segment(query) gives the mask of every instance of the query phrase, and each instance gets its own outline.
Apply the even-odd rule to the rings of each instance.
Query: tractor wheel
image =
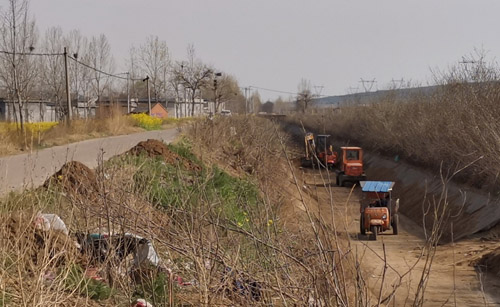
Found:
[[[393,217],[392,227],[393,229],[393,234],[396,235],[398,234],[399,219],[399,215],[398,214],[394,214]]]
[[[345,182],[344,181],[343,175],[339,175],[338,178],[338,185],[342,187],[343,187]]]
[[[365,220],[364,222],[364,214],[362,213],[360,217],[360,232],[363,236],[364,235],[366,234],[366,230],[364,224]]]
[[[337,175],[336,178],[336,185],[339,186],[340,186],[340,183],[339,179],[340,175]]]
[[[376,225],[372,226],[371,225],[370,229],[372,233],[373,239],[376,240],[377,240],[378,232],[378,226],[374,226]]]

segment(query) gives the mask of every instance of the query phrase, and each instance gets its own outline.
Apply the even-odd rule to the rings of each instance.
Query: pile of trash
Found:
[[[146,141],[142,141],[128,151],[128,154],[137,155],[145,154],[149,157],[160,157],[168,164],[179,166],[181,166],[188,170],[200,172],[202,168],[198,165],[174,152],[170,150],[166,144],[158,140],[153,139],[149,139]]]
[[[153,271],[157,273],[163,272],[173,279],[172,270],[167,267],[159,256],[150,240],[141,236],[131,233],[111,233],[107,232],[91,233],[78,233],[71,235],[65,223],[57,214],[38,213],[29,215],[21,213],[11,214],[5,224],[9,241],[13,244],[24,244],[18,248],[26,253],[26,267],[30,267],[29,263],[44,265],[48,259],[51,264],[44,275],[44,284],[49,285],[57,280],[57,267],[73,262],[84,270],[84,277],[105,284],[112,282],[108,277],[106,270],[114,270],[114,274],[129,278],[132,282],[136,280],[135,276],[143,270]],[[139,298],[133,306],[152,306],[151,304]]]

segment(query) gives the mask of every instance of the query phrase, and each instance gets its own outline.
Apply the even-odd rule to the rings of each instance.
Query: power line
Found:
[[[75,58],[71,56],[68,56],[68,58],[83,66],[105,75],[109,77],[112,77],[124,80],[139,81],[143,80],[141,79],[129,78],[121,76],[119,75],[121,74],[114,74],[106,72],[103,71],[82,62]],[[62,53],[38,53],[28,52],[30,53],[22,52],[15,52],[0,50],[0,54],[14,55],[27,56],[63,56],[66,54]]]
[[[292,92],[277,90],[266,88],[255,86],[250,86],[250,88],[253,88],[266,91],[274,92],[278,93],[294,95],[295,96],[299,95],[299,93],[297,92]],[[315,97],[326,97],[331,96],[333,95],[318,95]],[[322,85],[321,87],[323,87]]]
[[[295,92],[291,92],[276,90],[265,88],[254,86],[250,86],[251,88],[255,88],[261,90],[273,92],[287,94],[296,95],[299,94]]]
[[[28,52],[30,53],[20,52],[13,52],[0,50],[0,53],[4,54],[13,55],[30,56],[62,56],[65,54],[63,53],[36,53]]]
[[[88,68],[105,75],[109,77],[112,77],[124,80],[138,81],[142,81],[144,79],[129,78],[121,76],[122,75],[125,73],[118,74],[114,74],[106,72],[105,72],[90,65],[84,63],[73,57],[69,56],[67,57],[71,59],[81,65]]]

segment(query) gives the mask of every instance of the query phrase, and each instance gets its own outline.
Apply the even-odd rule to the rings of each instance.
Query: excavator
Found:
[[[305,136],[305,155],[301,161],[301,167],[311,167],[316,166],[328,169],[332,169],[336,166],[338,159],[338,153],[333,151],[333,146],[328,144],[328,137],[331,135],[318,135],[315,137],[313,133],[309,132]]]

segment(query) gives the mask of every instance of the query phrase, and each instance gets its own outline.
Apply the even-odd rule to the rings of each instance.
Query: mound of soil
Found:
[[[483,255],[481,258],[471,264],[482,269],[482,271],[486,271],[494,274],[498,276],[500,276],[500,248],[497,248],[497,249]]]
[[[163,158],[166,163],[174,165],[179,165],[184,167],[185,169],[195,171],[202,171],[200,166],[170,150],[164,143],[158,140],[153,139],[149,139],[146,141],[142,141],[128,151],[129,154],[138,155],[144,154],[151,158],[158,157]]]
[[[64,191],[69,194],[76,196],[76,195],[83,196],[89,199],[93,199],[98,195],[99,187],[97,177],[94,171],[78,161],[72,161],[63,165],[61,169],[46,180],[43,187],[48,187],[52,184],[56,184],[61,185]]]

